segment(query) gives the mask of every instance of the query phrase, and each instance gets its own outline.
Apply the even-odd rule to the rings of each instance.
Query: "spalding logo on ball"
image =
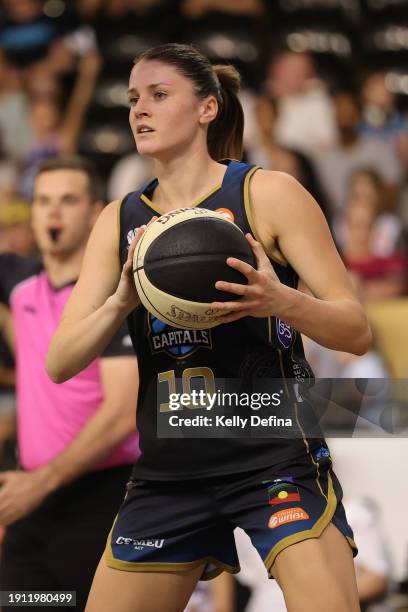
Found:
[[[242,231],[222,214],[202,208],[180,208],[163,215],[148,227],[136,246],[133,262],[133,269],[136,288],[141,301],[147,310],[162,321],[174,327],[189,329],[204,329],[214,327],[220,323],[218,319],[219,312],[209,306],[215,301],[222,302],[239,300],[238,296],[218,290],[214,286],[217,279],[235,283],[247,284],[247,279],[243,274],[227,265],[226,258],[233,257],[242,260],[255,267],[255,257]]]

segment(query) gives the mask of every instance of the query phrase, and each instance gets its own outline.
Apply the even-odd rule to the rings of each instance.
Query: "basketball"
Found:
[[[231,256],[244,261],[256,268],[254,255],[242,231],[222,214],[202,208],[180,208],[163,215],[148,227],[136,246],[133,262],[133,271],[137,292],[145,308],[162,321],[172,326],[187,329],[206,329],[218,325],[218,311],[209,307],[213,301],[235,301],[241,298],[234,294],[223,292],[215,288],[216,281],[220,280],[247,285],[247,279],[243,274],[227,265],[226,259]]]

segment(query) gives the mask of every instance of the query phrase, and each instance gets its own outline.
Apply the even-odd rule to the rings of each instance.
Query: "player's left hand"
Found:
[[[29,472],[16,470],[14,471],[6,471],[0,472],[0,524],[6,526],[25,516],[37,507],[41,503],[48,493],[48,490],[40,469]]]
[[[257,262],[257,270],[245,262],[231,257],[227,259],[227,265],[241,272],[248,280],[248,285],[226,282],[221,280],[216,282],[215,286],[218,290],[242,296],[240,300],[223,302],[213,302],[210,307],[220,311],[219,322],[228,323],[249,316],[262,318],[277,314],[282,304],[282,290],[283,286],[275,272],[261,244],[254,239],[250,234],[246,234],[246,238],[251,246]]]

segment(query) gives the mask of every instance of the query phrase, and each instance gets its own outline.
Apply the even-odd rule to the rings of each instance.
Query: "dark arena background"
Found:
[[[193,43],[215,63],[232,63],[242,75],[241,99],[245,114],[244,159],[263,168],[290,173],[311,192],[323,210],[337,246],[371,322],[374,335],[373,347],[362,357],[331,351],[305,338],[305,350],[317,379],[365,379],[347,393],[364,408],[352,432],[345,433],[341,416],[331,424],[329,442],[335,467],[342,483],[346,508],[360,552],[355,561],[362,609],[371,612],[408,612],[408,491],[406,475],[408,460],[408,230],[408,0],[0,0],[0,253],[37,259],[38,253],[29,221],[37,166],[49,158],[78,154],[93,160],[102,178],[105,202],[122,198],[152,176],[148,161],[137,155],[128,122],[127,88],[129,72],[135,57],[147,48],[167,42]],[[213,582],[200,583],[187,608],[187,612],[279,612],[287,610],[275,581],[267,579],[262,564],[242,532],[236,535],[242,570],[235,578],[225,574]],[[7,341],[6,325],[9,277],[6,263],[0,265],[0,471],[16,469],[15,363]],[[372,392],[367,391],[367,379],[377,379]],[[6,529],[0,526],[2,540]]]

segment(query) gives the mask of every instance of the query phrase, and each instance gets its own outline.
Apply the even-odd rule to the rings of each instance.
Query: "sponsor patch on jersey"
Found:
[[[293,360],[292,363],[293,375],[295,379],[300,382],[304,382],[310,380],[314,378],[313,373],[310,367],[306,362],[302,362]]]
[[[296,508],[292,508],[281,510],[271,515],[268,523],[268,527],[272,529],[276,528],[282,525],[293,522],[303,520],[307,520],[310,518],[307,512],[303,509],[299,507],[294,507]]]
[[[282,321],[281,319],[277,318],[276,321],[276,331],[279,342],[285,349],[291,348],[290,347],[294,338],[295,333],[291,326]]]
[[[193,330],[178,329],[168,325],[160,320],[150,313],[148,313],[148,321],[149,327],[148,336],[152,354],[163,352],[167,353],[171,357],[181,358],[189,356],[199,348],[205,348],[212,349],[212,338],[210,329],[203,330],[191,329]]]
[[[235,221],[235,217],[233,212],[230,210],[226,208],[221,208],[223,207],[215,209],[217,210],[214,211],[217,212],[221,214],[228,220],[233,222]]]
[[[315,458],[318,462],[321,458],[326,457],[330,457],[330,452],[328,448],[323,446],[321,446],[316,452],[315,454]]]
[[[132,242],[139,228],[143,226],[139,226],[139,227],[132,229],[127,233],[127,240],[129,247]]]

